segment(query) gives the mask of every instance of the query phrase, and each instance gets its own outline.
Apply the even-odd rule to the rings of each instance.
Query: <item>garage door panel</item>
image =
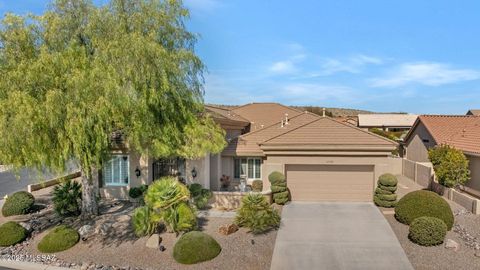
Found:
[[[304,164],[300,165],[286,165],[288,187],[291,190],[292,200],[301,201],[371,201],[373,194],[373,187],[374,183],[373,176],[373,166],[365,165],[317,165]]]

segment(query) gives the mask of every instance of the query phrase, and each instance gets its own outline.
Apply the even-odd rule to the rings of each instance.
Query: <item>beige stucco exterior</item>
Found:
[[[465,186],[468,188],[468,191],[475,195],[480,196],[480,156],[476,155],[466,155],[469,161],[469,168],[471,172],[471,179],[467,182]]]
[[[405,143],[406,147],[406,153],[405,157],[409,160],[420,162],[429,162],[428,153],[428,149],[433,147],[437,144],[426,128],[423,123],[420,122],[415,128],[412,132],[411,136],[409,138]]]
[[[100,185],[100,190],[99,188],[100,196],[109,199],[115,199],[128,200],[129,198],[128,193],[130,188],[140,186],[144,184],[150,184],[152,177],[152,160],[146,156],[141,156],[139,153],[118,150],[120,151],[114,151],[113,154],[119,154],[128,155],[129,159],[129,184],[124,186],[104,186]],[[137,178],[135,171],[137,168],[141,171],[141,175]]]

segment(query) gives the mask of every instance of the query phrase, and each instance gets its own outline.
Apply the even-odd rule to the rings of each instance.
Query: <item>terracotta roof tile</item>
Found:
[[[468,115],[464,116],[436,115],[421,115],[418,120],[422,122],[434,139],[437,144],[448,144],[462,151],[473,153],[480,153],[480,116],[476,116]]]
[[[211,105],[205,105],[205,110],[209,113],[210,113],[215,117],[223,118],[231,120],[248,123],[250,122],[246,119],[237,114],[230,110],[223,108]]]

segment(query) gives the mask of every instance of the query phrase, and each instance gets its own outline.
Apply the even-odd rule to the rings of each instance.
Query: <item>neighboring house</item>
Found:
[[[441,144],[447,144],[456,148],[464,152],[469,161],[469,165],[471,172],[471,179],[466,184],[466,189],[471,193],[480,196],[480,116],[467,115],[465,116],[439,115],[423,115],[418,117],[413,127],[407,135],[405,139],[405,157],[410,160],[418,162],[429,162],[428,155],[428,149]]]
[[[473,110],[469,110],[466,115],[469,115],[480,116],[480,109],[471,109]]]
[[[418,115],[408,114],[358,114],[358,127],[366,129],[376,128],[381,129],[385,131],[390,131],[394,132],[399,131],[408,131],[413,125]]]
[[[155,172],[160,170],[164,174],[177,174],[188,183],[197,182],[213,190],[220,190],[220,178],[224,175],[229,177],[234,184],[245,178],[248,184],[255,180],[263,180],[265,190],[269,189],[268,175],[275,170],[285,174],[293,200],[334,201],[371,201],[376,181],[380,174],[392,171],[394,163],[390,153],[398,147],[395,142],[334,119],[300,111],[277,103],[253,103],[231,109],[226,109],[214,106],[206,106],[206,110],[226,131],[228,144],[222,153],[206,156],[198,160],[190,160],[174,159],[167,163],[158,165],[158,161],[140,158],[134,155],[128,156],[130,164],[122,157],[117,161],[118,165],[112,165],[112,174],[122,175],[114,169],[125,167],[130,172],[128,185],[125,181],[122,191],[113,191],[116,185],[107,185],[102,188],[104,196],[123,198],[129,187],[150,182],[162,175]],[[135,172],[137,165],[142,173],[137,177]]]
[[[337,116],[339,117],[335,117],[335,120],[355,126],[358,126],[358,117],[356,116]]]

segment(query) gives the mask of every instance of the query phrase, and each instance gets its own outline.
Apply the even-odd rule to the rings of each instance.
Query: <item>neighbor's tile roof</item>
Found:
[[[308,146],[317,145],[333,146],[337,145],[348,146],[382,146],[393,147],[397,145],[395,142],[361,129],[352,126],[348,124],[339,122],[329,117],[319,117],[317,120],[313,121],[268,140],[260,144],[265,145],[301,145]]]
[[[480,154],[480,116],[476,116],[468,115],[464,116],[440,115],[420,115],[418,121],[418,122],[422,122],[437,144],[447,144],[465,152]]]
[[[286,114],[291,118],[304,112],[302,112],[296,109],[276,103],[251,103],[232,109],[232,112],[248,120],[251,124],[250,130],[252,131],[264,128],[280,121],[285,118]]]
[[[416,118],[417,120],[418,115],[408,114],[358,114],[358,126],[361,127],[410,127],[414,125]]]
[[[480,116],[480,109],[471,109],[473,110],[469,110],[467,113],[467,115],[473,115]]]

